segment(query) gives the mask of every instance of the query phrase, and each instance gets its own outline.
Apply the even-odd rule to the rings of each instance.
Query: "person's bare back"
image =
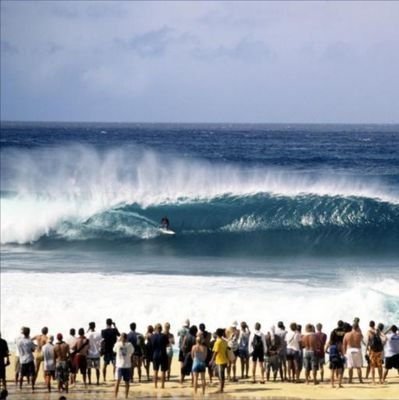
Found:
[[[316,351],[318,347],[318,340],[315,334],[316,333],[307,333],[309,334],[305,334],[302,338],[302,342],[305,349],[311,351]]]
[[[48,342],[48,338],[47,334],[39,334],[41,335],[37,335],[31,340],[35,341],[37,346],[36,349],[37,352],[41,352],[42,351],[42,347]]]
[[[70,352],[69,351],[69,346],[67,343],[63,342],[58,342],[54,347],[54,352],[57,364],[59,362],[67,361]]]
[[[354,329],[352,331],[345,334],[343,342],[344,348],[346,352],[347,347],[348,348],[356,348],[360,349],[363,337],[362,333],[358,330]]]

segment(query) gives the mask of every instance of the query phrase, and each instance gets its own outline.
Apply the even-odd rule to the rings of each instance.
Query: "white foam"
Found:
[[[378,199],[398,204],[398,197],[374,182],[329,174],[317,176],[259,168],[243,169],[230,165],[221,165],[170,156],[166,157],[150,151],[134,151],[130,149],[117,149],[100,152],[89,146],[70,146],[70,147],[23,151],[5,152],[2,156],[3,175],[7,176],[2,183],[2,190],[13,191],[15,196],[1,199],[1,243],[26,243],[34,241],[47,233],[63,221],[79,222],[103,211],[119,205],[136,203],[144,207],[154,205],[202,200],[207,200],[225,195],[244,196],[260,193],[266,193],[277,196],[294,196],[312,194],[323,196],[356,196]]]
[[[331,281],[329,286],[309,286],[305,280],[293,281],[255,278],[153,275],[122,274],[118,275],[106,275],[95,273],[48,273],[6,272],[1,274],[1,330],[4,338],[11,340],[17,335],[21,326],[29,326],[34,334],[47,325],[52,333],[67,333],[71,327],[87,327],[89,321],[94,320],[99,327],[103,326],[106,318],[110,317],[114,319],[121,331],[127,331],[130,322],[135,321],[142,332],[148,324],[170,321],[175,332],[185,318],[190,317],[192,323],[204,322],[211,329],[226,326],[235,320],[245,320],[252,326],[257,320],[266,328],[282,319],[287,324],[294,321],[304,324],[322,322],[326,331],[332,329],[339,318],[351,322],[354,316],[360,317],[364,329],[370,319],[387,323],[397,322],[399,315],[399,281],[394,279],[373,279],[365,280],[347,276],[343,282]]]

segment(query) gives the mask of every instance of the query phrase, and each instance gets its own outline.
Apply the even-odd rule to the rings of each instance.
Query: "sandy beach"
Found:
[[[191,381],[187,379],[182,386],[179,382],[179,365],[175,358],[172,364],[171,380],[166,382],[165,389],[155,389],[153,383],[145,381],[139,384],[137,381],[130,386],[129,398],[148,399],[160,398],[171,399],[177,399],[209,397],[221,399],[260,399],[293,400],[297,399],[315,400],[319,399],[330,400],[375,400],[380,399],[399,400],[399,376],[396,371],[391,370],[388,376],[387,383],[382,385],[373,385],[370,379],[366,380],[364,384],[359,384],[356,378],[352,385],[347,384],[347,370],[344,379],[343,388],[332,388],[329,381],[330,370],[325,370],[326,381],[317,385],[300,383],[298,384],[275,382],[258,383],[254,384],[248,378],[237,382],[226,382],[225,393],[221,395],[215,393],[217,389],[217,379],[214,380],[212,385],[207,384],[205,397],[200,394],[194,395],[191,386]],[[71,387],[69,393],[65,394],[68,400],[93,399],[114,399],[114,382],[110,368],[108,368],[107,382],[105,384],[101,382],[99,386],[93,385],[84,387],[81,376],[77,375],[77,385]],[[53,392],[49,394],[44,386],[43,376],[41,370],[36,386],[35,393],[32,394],[30,388],[25,381],[22,390],[17,389],[13,380],[14,365],[12,365],[15,357],[11,356],[12,364],[7,369],[7,382],[9,394],[9,399],[58,399],[60,395],[56,390],[56,383],[53,382]],[[122,382],[118,398],[124,399],[124,387]]]

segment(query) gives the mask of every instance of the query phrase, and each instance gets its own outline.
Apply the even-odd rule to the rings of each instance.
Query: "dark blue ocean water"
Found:
[[[143,325],[168,317],[175,328],[187,315],[211,325],[243,319],[254,322],[259,318],[268,326],[280,319],[323,322],[331,329],[337,319],[351,320],[355,314],[364,320],[373,319],[394,323],[399,314],[399,125],[387,125],[115,124],[57,123],[21,123],[1,122],[1,310],[13,309],[15,315],[27,315],[26,324],[33,327],[48,318],[65,333],[73,320],[83,326],[93,318],[91,307],[81,307],[96,298],[98,322],[111,315],[126,326],[132,320],[130,307],[119,309],[120,300],[133,302],[135,319]],[[2,329],[8,337],[14,337],[22,322],[2,312]],[[175,236],[160,232],[160,219],[167,215]]]
[[[399,125],[335,125],[123,124],[45,123],[4,123],[1,127],[1,193],[11,220],[29,206],[35,210],[48,209],[44,222],[35,218],[17,226],[2,222],[2,244],[27,244],[40,249],[56,249],[67,247],[95,250],[113,249],[134,254],[240,256],[312,255],[318,257],[343,256],[361,256],[398,257],[399,250]],[[177,235],[172,238],[158,233],[159,222],[163,215],[168,216]]]

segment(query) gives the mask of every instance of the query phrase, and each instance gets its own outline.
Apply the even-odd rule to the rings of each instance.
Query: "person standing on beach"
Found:
[[[159,368],[161,371],[161,388],[163,389],[165,386],[165,380],[166,372],[168,369],[168,358],[166,349],[169,343],[168,338],[162,331],[162,325],[159,323],[155,325],[154,333],[151,337],[152,353],[152,358],[154,373],[154,385],[156,389],[158,386],[158,378]]]
[[[200,375],[201,377],[202,392],[203,396],[205,393],[206,379],[205,381],[206,362],[207,358],[208,350],[204,343],[204,339],[202,333],[198,333],[196,337],[196,344],[192,347],[191,351],[191,355],[193,360],[192,371],[194,379],[194,394],[196,394],[198,389],[198,381]]]
[[[305,381],[307,385],[309,382],[310,371],[312,371],[313,377],[313,382],[316,386],[317,380],[318,358],[316,354],[317,351],[320,347],[320,343],[317,337],[312,324],[307,324],[305,328],[305,333],[302,338],[302,344],[304,348],[304,357],[305,377]]]
[[[6,367],[11,364],[10,363],[8,344],[7,344],[6,340],[2,339],[1,336],[1,332],[0,335],[0,383],[2,384],[3,388],[3,389],[7,389],[6,380]]]
[[[224,389],[225,381],[225,372],[227,365],[229,361],[227,351],[228,351],[227,342],[223,337],[225,332],[223,328],[218,328],[216,332],[217,338],[214,344],[213,349],[213,355],[211,360],[211,364],[215,364],[216,365],[218,380],[219,378],[219,390],[215,393],[223,393]]]
[[[316,351],[316,355],[318,360],[318,367],[320,370],[320,379],[322,383],[324,380],[324,375],[325,353],[325,347],[327,339],[327,336],[322,330],[323,327],[321,323],[317,323],[316,328],[316,336],[318,340],[319,344],[319,345]]]
[[[23,337],[17,341],[17,346],[19,354],[20,362],[20,375],[19,386],[21,390],[23,381],[24,376],[31,380],[32,393],[34,391],[35,383],[35,369],[33,352],[35,351],[36,346],[30,338],[30,328],[26,327],[23,327],[22,330]]]
[[[171,323],[167,322],[164,325],[164,332],[168,339],[168,345],[166,351],[167,351],[168,363],[167,377],[165,378],[169,381],[170,379],[171,369],[173,354],[173,346],[175,343],[174,335],[170,332],[170,324]]]
[[[113,350],[115,344],[120,334],[116,326],[115,321],[114,323],[110,317],[106,321],[106,328],[102,330],[101,334],[103,341],[103,359],[104,363],[103,368],[103,379],[106,383],[106,374],[107,366],[111,363],[113,366],[113,375],[115,375],[115,354]]]
[[[383,332],[384,325],[379,323],[375,332],[369,334],[367,345],[367,348],[369,352],[370,367],[371,371],[372,381],[375,385],[375,369],[377,368],[379,379],[379,383],[382,384],[383,382],[383,369],[382,365],[383,361],[383,355],[384,345],[386,341],[386,338]]]
[[[213,375],[213,370],[211,364],[210,366],[210,361],[212,357],[212,350],[213,344],[211,344],[212,338],[212,334],[206,330],[206,327],[204,323],[200,323],[199,326],[199,331],[197,335],[200,333],[202,336],[203,340],[202,344],[206,346],[207,350],[207,355],[205,363],[206,363],[206,368],[208,369],[209,381],[211,383],[212,383]]]
[[[374,335],[376,331],[375,326],[375,321],[371,320],[369,323],[369,328],[367,332],[367,337],[368,339]],[[366,369],[366,373],[365,378],[368,379],[371,369],[369,352],[368,349],[367,349],[365,357],[367,365]],[[365,343],[365,344],[367,348],[367,343]]]
[[[362,358],[361,345],[363,337],[358,324],[355,320],[352,326],[352,330],[346,333],[343,340],[343,351],[346,356],[347,360],[347,364],[349,373],[349,379],[348,383],[352,383],[353,379],[353,369],[355,368],[357,371],[359,382],[363,383],[361,370],[362,366]]]
[[[147,327],[147,331],[144,337],[144,343],[143,360],[143,364],[146,372],[147,380],[148,381],[150,381],[150,367],[153,357],[152,345],[151,338],[153,334],[154,330],[154,328],[151,324]]]
[[[89,340],[85,336],[84,328],[80,328],[78,331],[79,338],[78,336],[75,346],[71,349],[74,354],[72,361],[74,365],[76,372],[80,371],[81,375],[82,374],[84,386],[87,386],[86,380],[87,368],[87,356],[89,349]]]
[[[238,343],[239,335],[239,330],[237,329],[238,323],[235,321],[226,331],[226,336],[228,344],[228,349],[229,361],[227,371],[229,381],[237,382],[236,373],[236,364],[238,356],[238,352],[239,342]],[[232,372],[232,377],[231,375]]]
[[[299,355],[298,362],[298,369],[296,375],[297,382],[299,382],[299,378],[301,374],[301,372],[303,368],[303,355],[302,336],[303,338],[302,331],[302,326],[301,324],[297,324],[297,331],[300,337]]]
[[[266,336],[265,341],[266,339],[267,352],[265,353],[266,375],[266,380],[269,381],[270,379],[270,375],[271,369],[273,372],[273,381],[276,381],[277,375],[279,370],[281,371],[280,349],[282,345],[280,336],[276,335],[274,326],[272,326]]]
[[[288,332],[286,330],[283,322],[279,321],[277,325],[276,331],[275,334],[280,337],[281,341],[280,354],[279,353],[280,359],[280,375],[281,381],[286,381],[287,379],[287,346],[286,337]]]
[[[256,383],[256,367],[258,362],[261,370],[261,378],[260,383],[265,383],[265,377],[264,358],[267,348],[265,339],[265,335],[260,331],[261,325],[258,321],[255,325],[255,331],[251,334],[249,342],[249,352],[252,356],[252,377],[253,375],[252,383]]]
[[[299,379],[299,375],[300,371],[299,368],[300,346],[301,336],[297,329],[297,324],[294,322],[290,324],[291,333],[290,331],[287,335],[287,359],[288,381],[296,383]]]
[[[329,367],[331,371],[331,384],[332,388],[335,388],[335,379],[337,379],[340,388],[343,388],[342,384],[344,361],[344,357],[342,351],[342,343],[337,339],[338,337],[332,334],[330,339],[326,346],[326,349],[329,355]]]
[[[179,355],[178,357],[180,364],[180,368],[181,372],[183,370],[184,362],[184,356],[182,347],[184,338],[188,334],[190,325],[190,320],[186,319],[181,329],[177,332],[178,340]]]
[[[384,350],[385,354],[385,368],[383,380],[385,381],[387,377],[389,370],[393,368],[399,371],[399,334],[398,329],[396,325],[392,325],[386,332],[386,339],[387,339]]]
[[[17,386],[19,382],[20,370],[20,360],[18,348],[17,344],[20,339],[24,337],[22,331],[23,333],[24,326],[23,328],[22,326],[20,335],[15,339],[15,353],[14,357],[15,363],[14,371],[15,375],[15,385]],[[30,377],[29,379],[28,377],[28,383],[29,381]]]
[[[35,359],[35,380],[37,380],[37,377],[39,372],[40,366],[43,360],[42,347],[47,343],[48,339],[48,329],[47,327],[43,327],[41,331],[41,334],[34,336],[32,339],[33,342],[36,342]]]
[[[249,339],[251,333],[247,324],[244,320],[240,325],[239,341],[238,354],[240,359],[241,367],[241,378],[243,379],[249,377]]]
[[[115,399],[118,395],[118,393],[121,379],[123,379],[125,383],[125,398],[128,398],[129,389],[130,385],[131,361],[132,356],[134,352],[134,349],[131,343],[127,341],[127,333],[121,333],[119,340],[115,344],[112,350],[115,354],[116,362],[116,372],[115,395]]]
[[[66,342],[67,342],[68,345],[71,352],[72,351],[71,349],[75,347],[77,339],[76,336],[76,332],[75,328],[71,328],[69,332],[70,335]],[[71,385],[75,384],[76,380],[76,372],[74,364],[72,358],[73,358],[71,353],[70,358],[71,356],[70,371],[70,383]]]
[[[191,348],[195,345],[196,337],[198,330],[197,325],[192,325],[189,329],[189,331],[183,340],[182,346],[182,350],[184,359],[183,367],[181,371],[181,383],[183,383],[185,376],[192,374],[192,363],[193,361],[191,355]],[[192,381],[193,383],[193,376]]]
[[[130,325],[130,331],[127,335],[127,339],[132,345],[134,349],[134,352],[132,356],[131,384],[133,383],[134,377],[134,369],[137,368],[138,374],[138,382],[141,382],[141,372],[143,353],[144,339],[141,333],[136,332],[136,323],[132,322]]]
[[[95,322],[90,322],[87,337],[89,341],[89,346],[87,356],[87,366],[88,382],[91,386],[91,369],[94,368],[96,372],[96,384],[99,385],[100,373],[100,354],[101,342],[102,338],[100,333],[95,331]]]
[[[54,336],[50,335],[46,344],[42,348],[43,360],[45,380],[46,385],[49,393],[51,392],[51,379],[55,379],[55,366],[56,366],[55,362],[54,343],[53,345],[54,340]]]
[[[69,376],[69,368],[70,362],[69,364],[70,350],[69,345],[63,341],[63,336],[60,332],[57,335],[57,341],[54,347],[54,354],[56,362],[56,377],[58,384],[58,391],[60,392],[65,390],[68,394]]]

